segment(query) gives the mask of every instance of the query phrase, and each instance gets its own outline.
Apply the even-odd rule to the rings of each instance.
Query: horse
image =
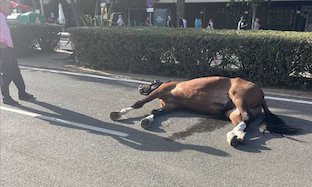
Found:
[[[141,124],[142,128],[146,129],[150,127],[155,117],[165,113],[180,109],[184,109],[211,115],[221,115],[230,120],[234,126],[233,130],[229,131],[226,135],[226,139],[230,146],[235,146],[239,144],[243,144],[246,133],[245,130],[248,124],[263,115],[266,123],[266,130],[273,133],[286,134],[295,134],[299,129],[286,125],[284,121],[276,115],[271,112],[268,107],[264,98],[264,92],[259,86],[254,83],[238,77],[234,78],[215,76],[192,79],[185,81],[171,81],[167,82],[155,81],[150,84],[139,85],[138,89],[140,94],[145,95],[147,97],[137,101],[131,106],[123,109],[117,112],[111,112],[110,115],[111,120],[116,121],[122,117],[125,114],[132,110],[141,108],[145,104],[157,98],[160,100],[160,108],[152,110],[150,114],[141,120]]]

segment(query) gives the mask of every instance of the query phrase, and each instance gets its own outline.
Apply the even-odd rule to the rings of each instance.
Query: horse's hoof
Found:
[[[238,138],[237,139],[237,143],[240,144],[244,144],[244,139]]]
[[[151,124],[150,120],[146,119],[142,119],[141,122],[141,127],[145,129],[149,128],[150,126],[151,128],[152,122]]]
[[[246,133],[245,132],[241,132],[243,133],[238,134],[237,138],[237,142],[240,144],[244,144],[244,138]]]
[[[110,115],[111,120],[116,121],[121,118],[121,116],[120,112],[111,112]]]
[[[231,139],[230,144],[230,145],[234,147],[238,145],[239,143],[239,141],[236,135]]]
[[[236,135],[232,132],[228,132],[227,135],[227,141],[229,144],[230,145],[234,147],[234,146],[238,145],[239,142],[238,141],[237,135]]]

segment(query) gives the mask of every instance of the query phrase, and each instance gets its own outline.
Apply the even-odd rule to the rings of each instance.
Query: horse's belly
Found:
[[[189,109],[195,111],[214,115],[217,114],[222,114],[222,108],[229,99],[228,93],[229,83],[228,79],[222,78],[215,78],[211,80],[200,79],[184,82],[177,84],[175,88],[171,92],[170,98],[173,99],[173,103],[178,103],[181,108]]]
[[[222,114],[222,110],[221,110],[224,105],[224,103],[206,102],[208,101],[204,102],[189,101],[182,103],[183,107],[183,108],[188,109],[194,111],[195,111],[212,115],[220,115]]]
[[[194,97],[186,98],[176,97],[166,98],[165,101],[167,103],[173,103],[177,105],[178,107],[179,108],[186,109],[202,113],[204,113],[212,115],[220,115],[222,114],[222,110],[221,110],[227,101],[226,97],[223,98],[219,97],[217,98],[219,99],[204,99],[208,97]]]

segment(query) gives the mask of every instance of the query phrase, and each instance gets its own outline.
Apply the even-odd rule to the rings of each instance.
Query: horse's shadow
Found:
[[[200,118],[198,122],[194,125],[187,129],[186,131],[191,133],[192,134],[193,134],[192,130],[198,132],[199,129],[203,131],[200,132],[214,131],[213,130],[223,127],[228,124],[228,121],[224,120],[223,116],[218,116],[208,115],[188,110],[184,110],[180,109],[182,110],[178,110],[168,113],[166,113],[156,117],[153,122],[151,127],[145,130],[152,132],[165,132],[165,130],[161,127],[163,127],[163,123],[173,117],[184,118]],[[124,124],[131,124],[131,125],[140,123],[141,120],[149,115],[150,114],[147,114],[140,116],[123,118],[117,121]],[[175,138],[169,137],[171,139],[177,139],[179,138]],[[180,138],[184,138],[184,136]],[[208,124],[210,125],[205,125]]]
[[[192,150],[200,152],[217,156],[230,156],[227,152],[214,148],[208,146],[204,146],[189,144],[185,144],[170,140],[161,136],[149,133],[145,131],[141,131],[121,125],[113,123],[104,122],[95,118],[73,111],[66,109],[44,102],[37,100],[29,101],[34,104],[47,109],[53,112],[53,113],[42,111],[25,106],[21,105],[17,105],[16,107],[26,111],[36,113],[41,115],[59,119],[72,121],[77,123],[81,123],[88,124],[89,126],[102,128],[127,134],[125,137],[97,131],[78,127],[57,122],[49,120],[48,118],[39,118],[42,120],[48,121],[50,124],[68,128],[72,128],[76,129],[85,130],[91,133],[97,134],[105,136],[110,136],[115,139],[119,142],[134,149],[145,151],[162,152],[179,152],[183,150]]]
[[[221,116],[208,116],[203,114],[197,113],[190,111],[176,111],[171,113],[162,115],[156,118],[152,126],[148,131],[158,132],[165,131],[163,128],[161,130],[162,123],[172,117],[186,118],[199,117],[200,119],[195,123],[186,129],[182,131],[176,132],[167,138],[173,140],[184,139],[196,133],[201,133],[210,132],[224,127],[227,125],[231,125],[230,121],[227,120]],[[239,145],[235,147],[238,150],[254,153],[259,153],[265,150],[272,150],[268,147],[266,142],[272,139],[283,138],[283,136],[278,134],[274,134],[267,132],[261,132],[261,127],[264,123],[263,118],[259,118],[250,124],[246,130],[247,132],[243,145]],[[302,129],[294,135],[297,137],[291,136],[288,137],[296,139],[293,141],[298,141],[298,143],[309,143],[295,135],[301,135],[308,134],[312,133],[312,122],[310,121],[282,115],[277,115],[285,121],[287,125]],[[131,121],[132,123],[139,122],[140,119],[144,118],[144,116],[140,116],[142,117],[129,118],[122,121],[124,123]]]
[[[270,133],[268,132],[261,132],[259,129],[260,124],[258,124],[251,126],[247,128],[247,133],[245,137],[245,144],[241,146],[238,146],[237,149],[243,151],[247,152],[258,153],[262,151],[263,150],[270,150],[272,149],[267,146],[267,141],[278,138],[286,138],[291,140],[296,141],[299,143],[312,143],[308,141],[301,137],[303,135],[312,133],[312,122],[307,120],[299,119],[294,117],[279,115],[285,122],[288,126],[295,127],[300,129],[300,131],[293,135],[288,135],[284,137],[284,135]]]

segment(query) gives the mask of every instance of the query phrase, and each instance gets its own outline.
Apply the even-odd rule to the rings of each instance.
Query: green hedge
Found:
[[[159,75],[174,76],[189,78],[214,75],[233,76],[238,76],[255,82],[263,86],[281,86],[303,88],[312,88],[311,78],[305,78],[312,73],[312,33],[287,32],[271,31],[243,31],[239,32],[232,30],[218,30],[210,31],[206,30],[184,29],[152,28],[71,28],[70,31],[75,53],[79,63],[86,66],[127,72]]]
[[[15,50],[17,54],[17,56],[23,56],[32,54],[37,51],[38,51],[38,46],[41,50],[41,52],[50,52],[54,50],[54,49],[57,45],[59,41],[59,37],[58,33],[61,31],[61,27],[57,25],[43,24],[45,25],[17,25],[11,26],[11,32]]]

